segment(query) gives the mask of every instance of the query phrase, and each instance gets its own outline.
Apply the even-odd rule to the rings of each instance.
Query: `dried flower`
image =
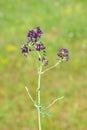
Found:
[[[44,57],[40,58],[39,57],[39,61],[45,62],[44,63],[45,66],[48,65],[48,60]]]
[[[60,59],[61,57],[61,60],[66,59],[64,60],[68,61],[69,53],[68,55],[68,50],[64,48],[63,48],[59,49],[59,50],[57,54]]]
[[[45,57],[44,62],[45,67],[47,64],[48,66],[48,61]]]

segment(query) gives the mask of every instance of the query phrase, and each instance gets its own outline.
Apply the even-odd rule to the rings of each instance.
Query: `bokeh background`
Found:
[[[42,118],[42,124],[43,130],[87,130],[87,0],[0,0],[0,130],[38,130],[37,116],[37,112],[35,108],[29,98],[26,92],[25,87],[26,86],[28,87],[34,99],[36,98],[37,78],[37,60],[34,54],[30,54],[26,59],[21,53],[21,47],[26,41],[26,35],[29,29],[31,29],[37,26],[40,26],[44,33],[42,40],[45,44],[47,48],[47,57],[49,60],[49,66],[50,66],[56,63],[57,56],[56,54],[59,48],[64,47],[69,50],[69,62],[64,63],[50,71],[42,76],[41,84],[41,104],[47,106],[54,99],[58,97],[64,96],[64,99],[60,100],[51,107],[48,111],[53,113],[53,117],[46,117]]]

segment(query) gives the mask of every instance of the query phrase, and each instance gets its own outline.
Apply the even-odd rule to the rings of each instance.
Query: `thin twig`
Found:
[[[61,61],[59,60],[56,64],[48,68],[42,72],[42,74],[56,67]]]
[[[46,109],[50,108],[53,104],[59,100],[63,99],[65,97],[63,96],[61,97],[56,99],[50,104],[46,107]]]
[[[31,95],[27,87],[25,87],[26,91],[27,91],[28,95],[33,103],[35,104],[34,100]]]

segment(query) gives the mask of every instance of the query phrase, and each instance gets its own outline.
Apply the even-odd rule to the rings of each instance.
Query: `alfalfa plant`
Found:
[[[36,100],[34,100],[29,91],[27,87],[25,87],[26,90],[28,95],[36,108],[38,113],[38,128],[39,130],[43,129],[41,127],[41,115],[43,116],[48,115],[46,116],[50,116],[50,113],[46,112],[46,109],[50,107],[57,101],[63,98],[64,97],[57,98],[46,107],[42,105],[41,104],[41,75],[42,75],[49,70],[53,69],[54,68],[61,63],[65,61],[68,61],[69,56],[68,51],[66,48],[60,48],[57,53],[57,60],[56,64],[50,67],[43,71],[43,66],[47,66],[48,65],[48,61],[46,57],[46,47],[41,40],[41,37],[43,33],[41,29],[39,28],[41,27],[37,27],[33,29],[28,31],[27,36],[27,42],[22,46],[21,50],[25,57],[26,55],[27,57],[28,53],[31,53],[36,52],[37,57],[38,57],[37,61],[39,65],[38,70],[38,79],[37,94]]]

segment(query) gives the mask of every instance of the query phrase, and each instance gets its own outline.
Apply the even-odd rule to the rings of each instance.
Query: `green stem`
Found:
[[[41,75],[42,69],[42,65],[40,65],[40,68],[38,74],[38,122],[39,130],[41,130],[41,123],[40,110],[40,87]]]
[[[60,59],[56,64],[48,68],[44,71],[43,70],[42,74],[56,67],[61,61]]]
[[[28,95],[33,103],[35,104],[34,100],[31,95],[27,87],[25,87],[26,91],[27,91]]]
[[[46,109],[50,108],[53,104],[59,100],[63,99],[65,97],[63,96],[61,97],[56,99],[50,104],[48,104],[50,105],[46,107]]]

